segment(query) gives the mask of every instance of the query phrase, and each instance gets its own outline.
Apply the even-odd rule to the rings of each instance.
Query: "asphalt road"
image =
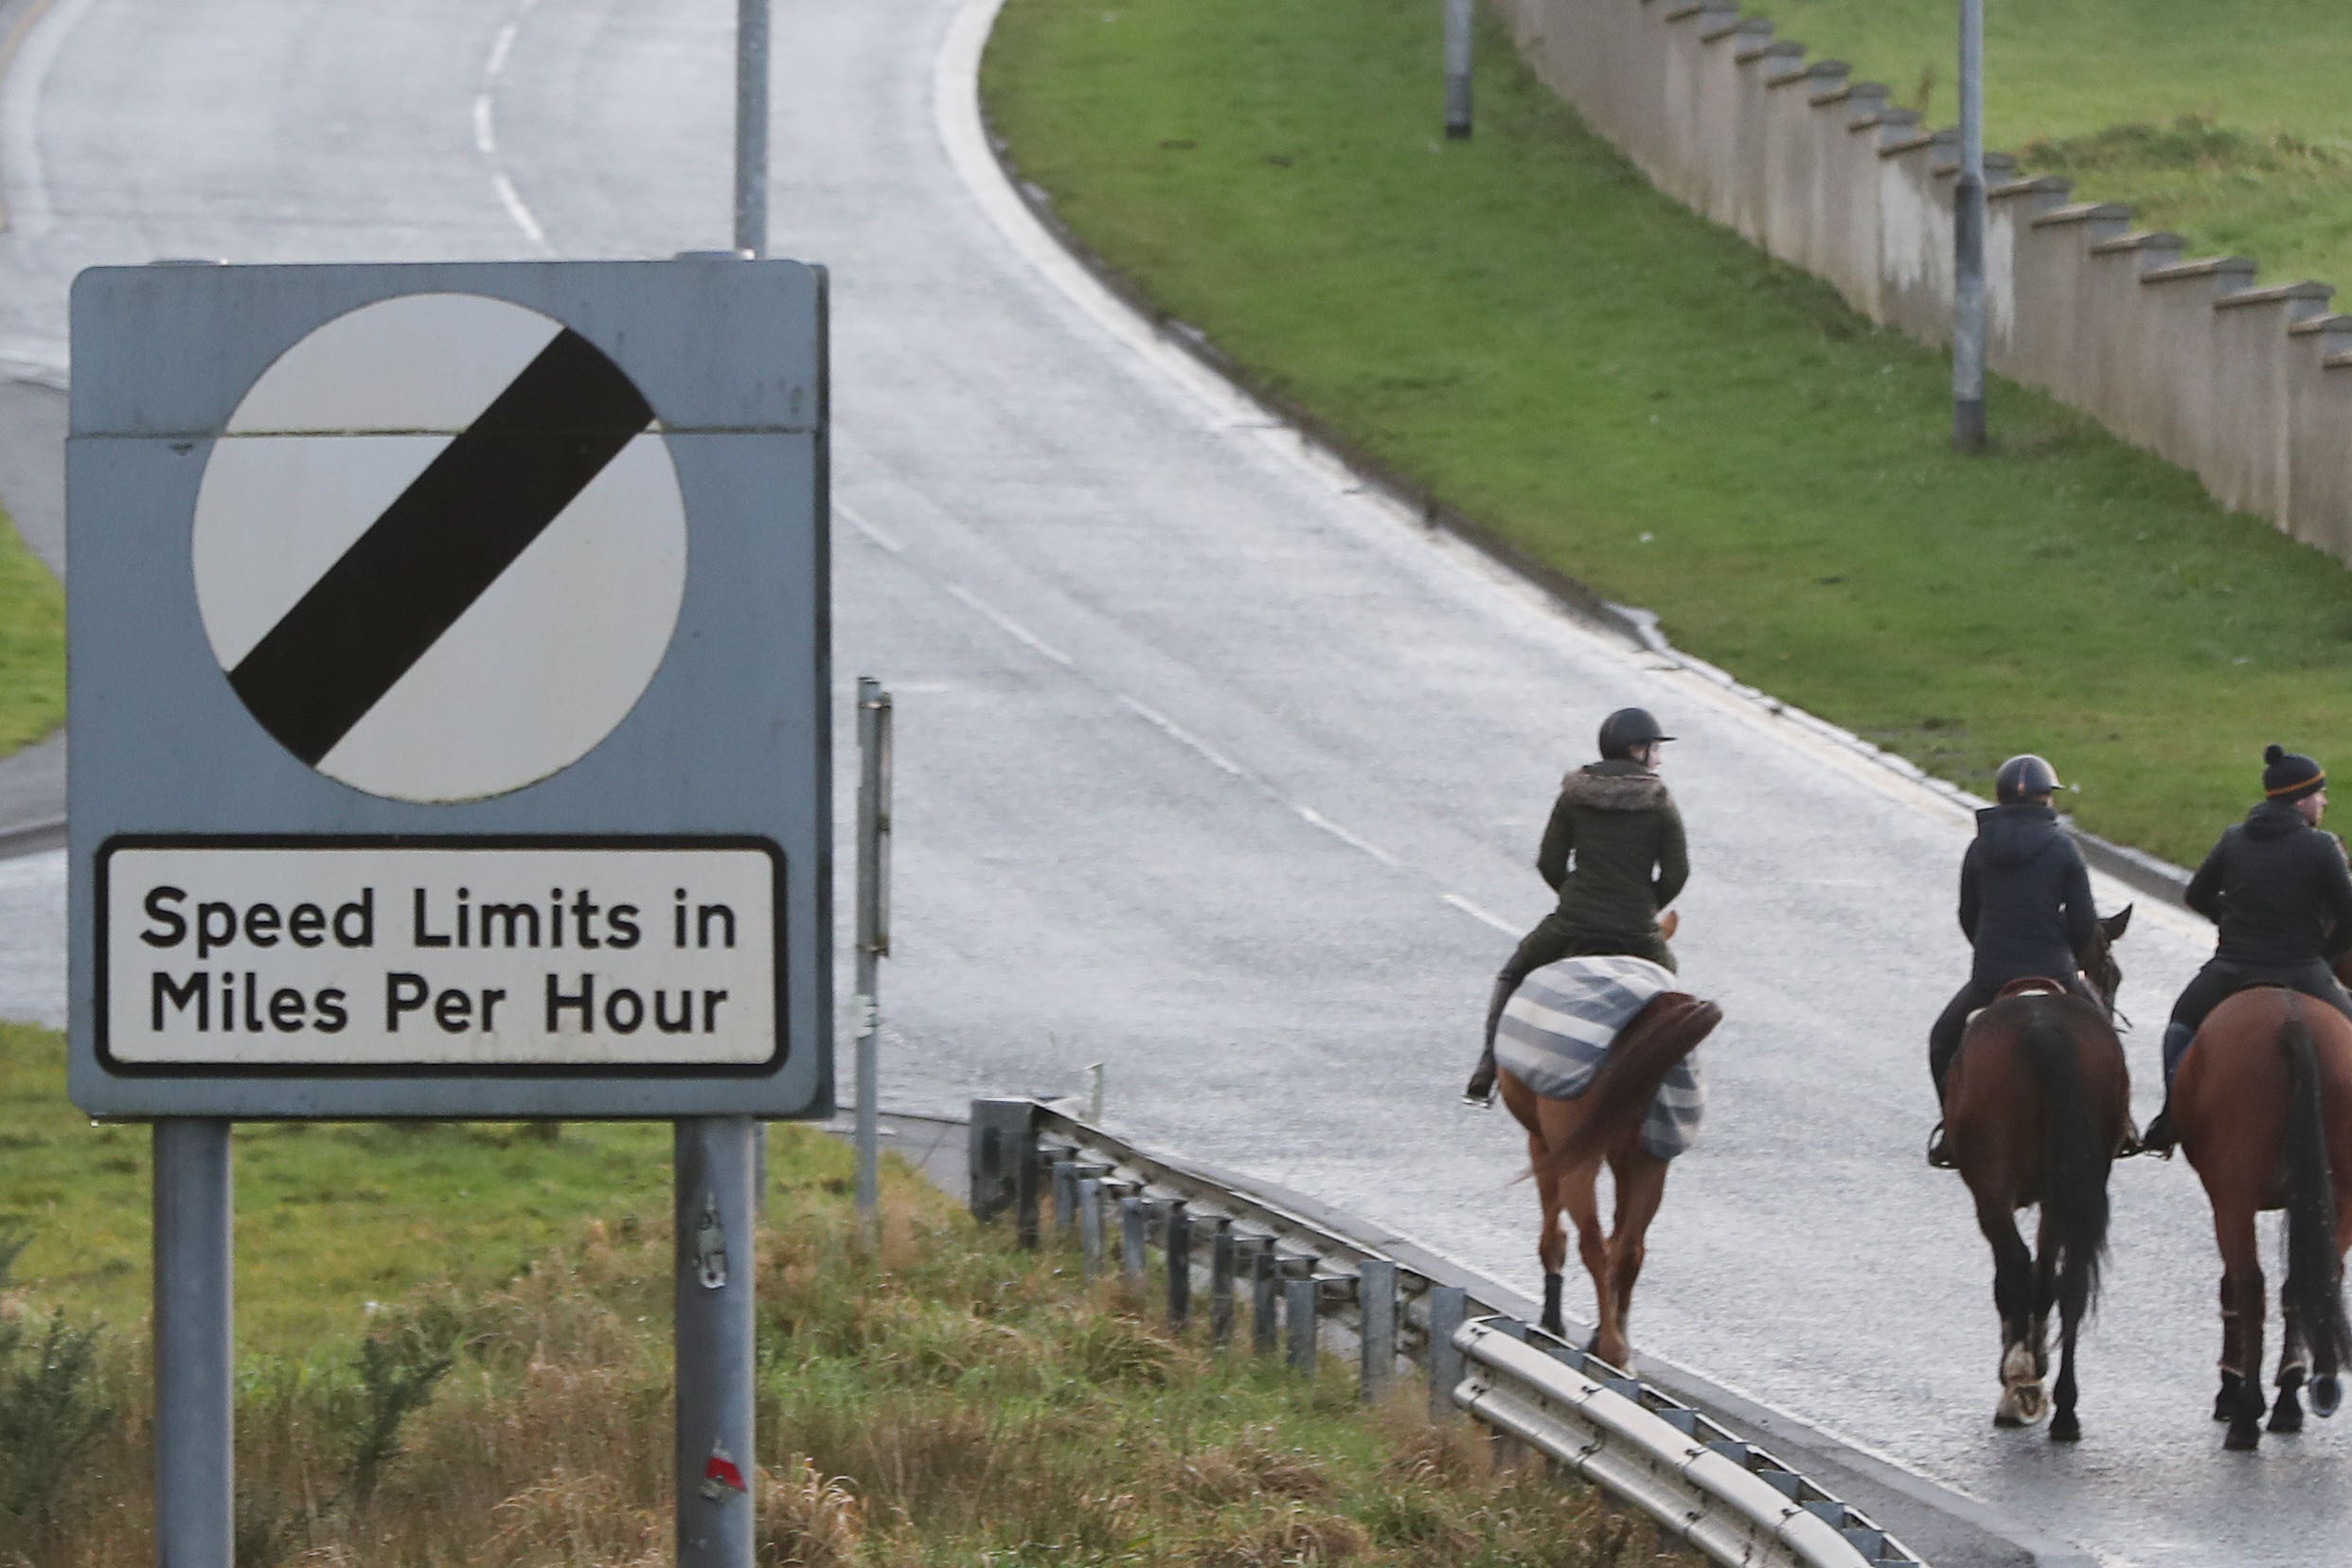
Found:
[[[1703,1054],[1714,1097],[1702,1144],[1676,1167],[1641,1289],[1636,1342],[2111,1562],[2288,1564],[2327,1559],[2352,1519],[2344,1434],[2328,1427],[2227,1457],[2209,1420],[2218,1263],[2191,1173],[2143,1160],[2119,1168],[2109,1297],[2084,1345],[2084,1444],[1998,1432],[1989,1262],[1955,1180],[1924,1167],[1924,1030],[1966,965],[1950,903],[1969,824],[1953,807],[1688,672],[1569,621],[1540,595],[1357,492],[1085,294],[974,172],[966,70],[948,57],[959,0],[777,7],[775,248],[835,269],[838,684],[871,671],[893,688],[900,730],[895,951],[883,972],[886,1103],[949,1113],[980,1093],[1076,1091],[1087,1063],[1104,1063],[1114,1127],[1372,1216],[1466,1263],[1531,1287],[1535,1211],[1508,1122],[1455,1106],[1491,971],[1547,901],[1530,862],[1554,787],[1610,707],[1644,703],[1682,735],[1666,766],[1691,830],[1694,877],[1683,902],[1684,978],[1729,1016]],[[297,0],[57,0],[0,84],[0,359],[63,367],[65,285],[81,265],[197,254],[257,260],[659,255],[727,241],[732,6],[722,0],[419,0],[380,8]],[[0,864],[0,1012],[55,1017],[62,1000],[60,856]],[[2152,1081],[2155,1024],[2209,943],[2192,920],[2147,901],[2121,954],[2136,1063]],[[1954,1533],[1951,1560],[1996,1560]]]

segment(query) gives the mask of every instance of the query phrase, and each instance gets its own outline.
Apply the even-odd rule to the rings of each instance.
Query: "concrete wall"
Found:
[[[2194,471],[2222,504],[2269,518],[2293,536],[2352,561],[2352,316],[2328,315],[2329,288],[2314,282],[2258,287],[2254,262],[2233,258],[2184,258],[2179,236],[2133,232],[2128,206],[2070,203],[2066,181],[2023,176],[2005,154],[1987,154],[1988,363],[2090,412],[2125,438]],[[1925,131],[1876,83],[1850,81],[1844,62],[1806,61],[1803,45],[1775,39],[1771,21],[1739,15],[1737,0],[1491,0],[1534,68],[1664,191],[1778,257],[1826,279],[1862,313],[1928,343],[1946,342],[1953,284],[1952,207],[1957,135]]]

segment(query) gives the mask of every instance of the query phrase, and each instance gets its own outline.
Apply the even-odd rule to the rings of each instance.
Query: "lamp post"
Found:
[[[1984,261],[1986,217],[1982,125],[1983,0],[1959,0],[1959,77],[1960,162],[1954,192],[1953,444],[1961,453],[1981,453],[1987,444],[1985,395],[1986,325]]]

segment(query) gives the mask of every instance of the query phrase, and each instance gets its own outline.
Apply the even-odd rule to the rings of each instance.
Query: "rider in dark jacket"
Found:
[[[1600,722],[1600,758],[1563,778],[1535,868],[1559,896],[1559,905],[1524,937],[1498,975],[1487,1006],[1487,1043],[1461,1098],[1473,1105],[1488,1105],[1494,1098],[1494,1031],[1518,983],[1546,964],[1602,953],[1626,953],[1672,970],[1675,957],[1658,928],[1658,915],[1690,879],[1690,857],[1683,839],[1683,819],[1656,771],[1659,745],[1672,739],[1644,708],[1620,708]]]
[[[2171,1015],[2163,1044],[2163,1068],[2167,1096],[2176,1068],[2207,1014],[2235,991],[2257,986],[2278,986],[2316,997],[2352,1019],[2352,1001],[2331,969],[2352,947],[2352,876],[2340,842],[2318,829],[2326,805],[2325,775],[2316,761],[2273,744],[2265,751],[2264,800],[2224,833],[2197,871],[2183,896],[2189,906],[2220,927],[2215,954],[2185,988]],[[2145,1148],[2168,1151],[2174,1141],[2167,1102],[2141,1139]]]
[[[2045,977],[2065,983],[2087,1000],[2098,1000],[2079,972],[2077,954],[2091,948],[2097,920],[2086,865],[2049,801],[2059,783],[2051,765],[2037,756],[2023,755],[2005,761],[1996,777],[1997,805],[1977,811],[1978,835],[1963,858],[1958,919],[1974,951],[1970,974],[1930,1029],[1930,1068],[1939,1102],[1970,1014],[1993,1002],[2003,987],[2020,978]],[[1939,1128],[1929,1152],[1930,1164],[1945,1165]]]

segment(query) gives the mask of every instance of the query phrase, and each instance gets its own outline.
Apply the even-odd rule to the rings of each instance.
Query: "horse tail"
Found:
[[[2078,1322],[2097,1298],[2110,1221],[2108,1184],[2112,1149],[2094,1127],[2082,1079],[2079,1045],[2059,1007],[2038,1001],[2030,1006],[2018,1041],[2040,1088],[2044,1109],[2044,1138],[2041,1205],[2058,1252],[2056,1281],[2063,1322]]]
[[[2313,1036],[2297,1005],[2292,1002],[2276,1038],[2289,1064],[2290,1083],[2285,1155],[2288,1177],[2287,1231],[2288,1276],[2282,1291],[2282,1306],[2294,1312],[2322,1376],[2335,1372],[2352,1353],[2352,1324],[2347,1323],[2334,1242],[2336,1213],[2326,1142],[2326,1127]]]
[[[1683,993],[1666,992],[1654,999],[1619,1036],[1581,1097],[1590,1101],[1587,1116],[1552,1157],[1564,1168],[1595,1157],[1615,1144],[1629,1128],[1640,1125],[1666,1076],[1693,1051],[1722,1019],[1720,1007]]]

